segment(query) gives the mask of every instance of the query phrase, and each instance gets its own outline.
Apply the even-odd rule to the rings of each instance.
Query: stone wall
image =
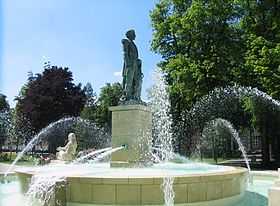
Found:
[[[164,196],[161,187],[163,179],[162,177],[148,178],[103,178],[78,177],[70,177],[67,179],[68,185],[66,193],[67,197],[67,202],[77,203],[98,204],[121,205],[155,205],[164,203]],[[176,177],[173,186],[175,193],[175,203],[191,203],[216,200],[240,195],[246,190],[247,170],[243,169],[234,171],[216,173],[200,176],[202,175],[192,175]]]

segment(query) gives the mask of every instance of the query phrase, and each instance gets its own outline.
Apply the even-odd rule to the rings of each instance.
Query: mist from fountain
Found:
[[[171,156],[173,152],[173,146],[172,141],[173,143],[172,126],[172,119],[170,115],[170,111],[171,105],[170,106],[169,96],[164,78],[160,72],[157,69],[153,75],[154,83],[150,91],[150,96],[151,102],[150,102],[153,120],[153,139],[154,143],[153,146],[159,150],[157,150],[159,157],[162,161],[168,161]]]
[[[266,93],[261,91],[256,88],[246,87],[236,85],[234,86],[230,86],[223,88],[217,88],[210,92],[195,103],[191,110],[187,112],[185,117],[185,121],[189,122],[191,128],[202,128],[206,123],[211,121],[217,119],[224,125],[227,127],[236,141],[243,156],[247,167],[249,171],[251,170],[248,158],[246,152],[246,150],[241,141],[237,131],[235,130],[233,126],[226,118],[228,118],[230,114],[234,115],[235,113],[234,102],[242,101],[245,98],[249,98],[253,100],[257,100],[262,102],[263,106],[268,107],[276,111],[280,111],[280,102],[274,99]],[[251,181],[250,176],[249,177],[249,181]]]
[[[227,127],[225,128],[228,128],[233,137],[237,143],[240,151],[241,151],[243,157],[245,161],[247,168],[250,174],[251,170],[247,154],[246,150],[242,143],[238,133],[231,123],[229,121],[222,119],[218,119],[216,120],[220,122],[225,126]]]
[[[29,189],[27,193],[28,201],[28,205],[35,205],[39,202],[45,204],[53,200],[58,181],[59,182],[66,182],[66,176],[74,172],[75,171],[67,171],[67,168],[62,168],[54,171],[49,174],[48,173],[38,174],[33,176]],[[79,123],[85,126],[92,128],[96,132],[100,139],[110,139],[103,136],[108,136],[103,129],[98,128],[96,125],[88,121],[78,117],[69,117],[67,118],[63,118],[57,121],[50,124],[44,128],[35,136],[32,139],[22,151],[18,154],[16,158],[6,172],[4,176],[7,176],[19,160],[38,143],[48,137],[53,129],[58,126],[61,127],[65,127],[69,128],[75,124]],[[89,162],[95,163],[105,158],[114,152],[120,150],[124,148],[124,145],[117,148],[113,148],[109,147],[94,151],[81,157],[77,159],[71,164],[75,164],[88,159],[91,158],[93,159]]]
[[[151,99],[151,105],[153,116],[153,134],[154,144],[153,149],[157,152],[152,156],[156,162],[167,161],[174,157],[172,141],[173,142],[171,128],[172,123],[169,111],[170,111],[170,103],[166,84],[162,75],[159,71],[156,71],[154,77],[155,84],[150,91]],[[232,87],[217,88],[197,101],[190,111],[187,112],[187,116],[190,123],[194,126],[199,125],[201,122],[203,125],[205,121],[223,111],[226,116],[228,107],[224,106],[225,101],[226,102],[230,103],[233,98],[240,100],[245,97],[254,98],[259,98],[266,104],[279,110],[280,102],[274,99],[265,93],[255,88],[235,86]],[[218,119],[230,132],[237,143],[244,159],[249,172],[251,171],[249,162],[246,151],[241,141],[238,133],[230,122],[224,119]],[[172,192],[172,179],[164,178],[163,186],[162,187],[164,191],[166,205],[172,205],[172,199],[174,199],[174,192]]]
[[[31,139],[31,140],[26,146],[17,156],[10,166],[8,170],[6,171],[5,176],[12,170],[17,162],[22,158],[24,154],[32,149],[41,139],[43,135],[44,134],[49,130],[54,127],[58,124],[62,123],[62,122],[66,123],[69,122],[73,123],[71,122],[75,121],[75,118],[71,117],[69,118],[64,118],[50,124],[46,127],[41,130],[36,136]]]
[[[164,198],[165,204],[163,205],[168,206],[173,206],[174,204],[175,193],[173,188],[174,178],[175,177],[169,176],[163,178],[163,182],[161,186],[164,193]]]
[[[219,126],[221,126],[225,129],[230,133],[230,137],[228,138],[233,138],[233,140],[237,143],[238,147],[238,148],[241,152],[243,158],[245,162],[247,168],[250,173],[251,170],[247,154],[245,147],[243,145],[238,133],[234,127],[230,122],[226,120],[221,118],[217,118],[207,123],[207,124],[204,130],[203,129],[202,139],[199,144],[200,144],[199,149],[200,150],[205,147],[209,147],[209,142],[215,142],[214,138],[215,139],[219,132],[218,129]],[[215,144],[211,146],[214,147],[216,146]],[[212,137],[210,141],[209,137]],[[222,144],[226,142],[224,142],[223,142],[219,144]],[[225,141],[225,138],[221,138],[224,140]],[[212,149],[213,150],[215,148],[212,148]],[[213,130],[214,128],[214,132]]]
[[[92,129],[96,132],[99,139],[103,139],[108,140],[110,139],[109,135],[104,131],[104,129],[98,127],[94,124],[91,122],[87,120],[85,120],[79,117],[68,117],[66,118],[59,119],[59,120],[49,124],[49,125],[41,130],[38,134],[34,136],[24,149],[19,153],[6,172],[4,176],[7,176],[21,158],[36,145],[41,141],[46,139],[50,134],[49,134],[54,128],[58,126],[62,126],[68,128],[68,129],[75,124],[81,124]],[[109,143],[104,143],[104,145],[108,144]]]
[[[204,96],[195,103],[191,110],[186,112],[186,120],[194,127],[195,127],[210,121],[216,118],[226,118],[228,114],[232,111],[234,113],[232,105],[235,100],[239,101],[245,98],[259,99],[267,106],[279,111],[280,109],[280,102],[274,99],[266,93],[261,91],[256,88],[246,87],[236,85],[234,86],[230,86],[223,88],[216,88],[208,94]]]
[[[66,177],[75,174],[83,175],[82,172],[89,172],[86,170],[81,172],[81,170],[78,171],[70,167],[85,159],[92,158],[88,163],[96,163],[110,155],[114,152],[124,149],[124,145],[116,148],[110,148],[112,147],[102,149],[92,152],[77,159],[70,164],[66,165],[63,167],[58,167],[53,170],[48,170],[42,173],[39,173],[32,176],[30,185],[28,190],[26,194],[28,201],[28,206],[37,206],[39,200],[39,205],[55,205],[49,202],[56,201],[55,198],[56,190],[60,190],[60,187],[65,187],[67,182]],[[96,157],[92,157],[96,155]]]
[[[57,201],[55,199],[56,190],[61,189],[58,187],[65,187],[65,185],[66,179],[64,175],[52,174],[40,174],[36,175],[33,175],[30,183],[29,188],[26,194],[27,200],[27,206],[37,206],[39,202],[39,205],[56,205],[51,202]],[[58,206],[59,205],[61,203],[57,202]]]
[[[167,89],[167,85],[161,72],[157,69],[153,75],[154,84],[150,91],[151,106],[152,114],[153,120],[152,118],[153,128],[153,136],[154,144],[153,148],[156,148],[156,154],[153,155],[155,160],[161,162],[166,162],[170,160],[174,154],[173,149],[173,143],[172,124],[172,120],[170,112],[171,105],[170,104],[169,95]],[[174,206],[174,200],[175,194],[173,188],[174,177],[166,175],[163,179],[162,188],[164,195],[164,201],[166,206]]]

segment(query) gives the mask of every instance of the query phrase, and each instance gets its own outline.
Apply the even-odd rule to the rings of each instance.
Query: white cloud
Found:
[[[120,71],[118,72],[114,72],[114,76],[119,77],[123,76],[122,75],[122,72]]]

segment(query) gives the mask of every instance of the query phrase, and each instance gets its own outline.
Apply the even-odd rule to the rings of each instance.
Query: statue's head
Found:
[[[132,41],[135,40],[136,36],[135,32],[133,29],[126,32],[126,37],[130,40]]]
[[[68,141],[72,142],[76,142],[76,137],[74,133],[69,133],[68,137]]]

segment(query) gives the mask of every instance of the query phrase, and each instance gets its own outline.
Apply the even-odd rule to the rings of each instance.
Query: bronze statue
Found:
[[[141,69],[141,67],[142,63],[140,59],[138,59],[138,51],[136,46],[134,42],[136,36],[134,30],[130,30],[126,32],[126,35],[127,39],[122,39],[123,50],[124,54],[124,62],[122,75],[123,77],[123,81],[122,85],[124,93],[121,99],[122,104],[123,103],[141,103],[141,92],[143,75]]]

